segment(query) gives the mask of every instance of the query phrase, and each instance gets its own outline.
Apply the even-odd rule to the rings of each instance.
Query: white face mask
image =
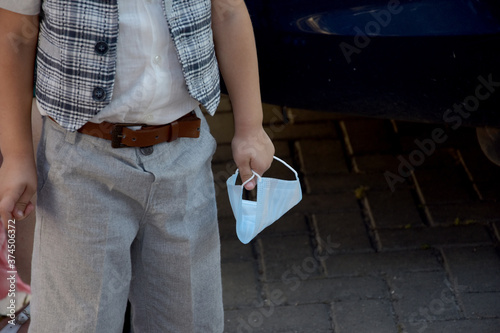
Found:
[[[274,157],[290,169],[295,175],[296,180],[284,180],[262,177],[253,171],[253,176],[241,185],[236,185],[236,181],[238,174],[238,170],[228,179],[226,183],[231,206],[236,220],[236,229],[237,235],[240,241],[245,244],[249,243],[255,236],[278,219],[299,202],[302,200],[302,192],[297,172],[281,159]],[[257,201],[251,201],[242,199],[243,189],[246,183],[247,183],[256,176],[258,178],[257,185]]]

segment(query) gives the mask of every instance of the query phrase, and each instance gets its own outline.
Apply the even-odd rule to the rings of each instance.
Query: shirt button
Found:
[[[109,49],[109,47],[107,43],[103,41],[100,41],[95,44],[95,52],[98,54],[103,55],[107,53]]]
[[[161,60],[161,56],[157,55],[153,58],[153,63],[157,65],[159,65]]]
[[[93,91],[92,96],[95,101],[101,101],[105,100],[106,96],[106,94],[105,90],[101,87],[95,87]]]

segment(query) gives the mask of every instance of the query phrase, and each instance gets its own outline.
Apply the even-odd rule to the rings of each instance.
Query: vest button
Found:
[[[93,91],[93,92],[92,96],[95,101],[101,101],[105,100],[106,96],[106,93],[104,89],[100,87],[95,87]]]
[[[100,41],[95,44],[95,51],[97,54],[104,55],[108,52],[109,48],[109,47],[107,43],[103,41]]]

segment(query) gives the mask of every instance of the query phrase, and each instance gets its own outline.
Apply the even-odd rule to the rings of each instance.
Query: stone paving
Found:
[[[236,238],[235,226],[224,182],[235,170],[230,149],[232,118],[230,103],[225,97],[216,116],[208,119],[212,132],[219,144],[213,163],[219,209],[226,333],[270,332],[341,333],[440,332],[500,332],[500,261],[498,247],[500,236],[500,169],[482,156],[473,128],[450,129],[438,124],[420,124],[344,116],[328,113],[279,108],[271,105],[264,105],[266,129],[275,143],[276,155],[288,162],[299,172],[303,191],[303,201],[246,246]],[[275,163],[266,176],[290,179],[291,172]]]

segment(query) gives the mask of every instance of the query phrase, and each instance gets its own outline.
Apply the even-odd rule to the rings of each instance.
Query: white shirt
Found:
[[[199,103],[189,95],[175,47],[168,29],[168,24],[164,15],[161,0],[120,0],[119,5],[119,33],[117,49],[117,69],[111,103],[90,121],[98,123],[105,121],[119,123],[144,123],[153,125],[169,123],[179,118],[197,107]]]
[[[0,0],[0,7],[14,12],[26,15],[36,15],[40,13],[41,0]]]
[[[175,47],[170,35],[162,6],[161,0],[119,0],[119,33],[117,49],[117,66],[112,101],[101,112],[92,118],[91,122],[99,123],[103,121],[119,123],[144,123],[153,125],[169,123],[179,118],[197,107],[199,103],[189,95]],[[39,12],[41,0],[0,0],[0,6],[10,10],[25,14],[35,15]],[[45,111],[39,106],[40,114],[45,115]]]

